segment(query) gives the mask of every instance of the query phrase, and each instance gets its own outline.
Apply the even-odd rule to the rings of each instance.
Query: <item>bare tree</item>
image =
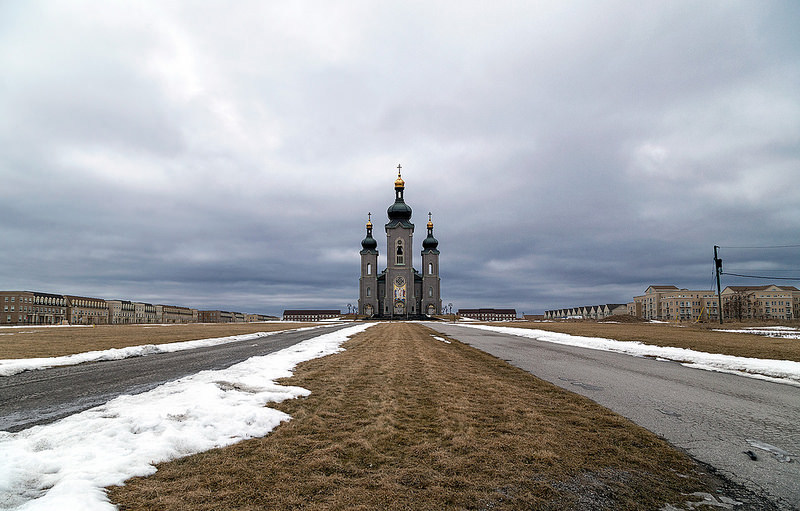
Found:
[[[741,322],[743,318],[750,318],[754,317],[753,302],[753,293],[743,290],[735,291],[735,292],[727,298],[723,306],[725,317],[729,319],[735,319]]]

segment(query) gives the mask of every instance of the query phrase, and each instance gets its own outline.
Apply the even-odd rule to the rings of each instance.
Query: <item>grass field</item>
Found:
[[[60,327],[0,328],[0,359],[12,359],[62,356],[89,351],[140,345],[166,343],[229,336],[249,333],[275,331],[315,325],[296,323],[239,323],[235,324],[142,325],[108,325],[92,327]]]
[[[155,344],[220,337],[257,332],[282,330],[316,325],[320,323],[252,323],[248,324],[132,325],[110,325],[93,327],[60,327],[0,328],[0,359],[10,359],[60,356],[88,351],[147,344]],[[683,326],[637,322],[620,324],[588,321],[532,322],[490,323],[494,325],[538,329],[583,336],[608,338],[623,341],[639,341],[651,345],[680,347],[706,352],[748,357],[800,361],[800,340],[773,338],[750,334],[712,331],[717,325]]]
[[[537,329],[589,337],[600,337],[624,341],[639,341],[646,344],[685,348],[699,351],[737,356],[770,359],[800,361],[800,340],[775,338],[751,334],[713,331],[720,325],[708,326],[679,326],[661,323],[610,323],[587,321],[563,322],[532,322],[492,323],[502,326]],[[725,328],[742,328],[743,326],[725,325]]]
[[[558,388],[489,355],[453,340],[450,344],[434,339],[431,329],[417,323],[378,324],[347,342],[345,352],[303,363],[284,384],[299,385],[312,391],[309,397],[275,405],[294,417],[267,436],[160,465],[152,477],[131,479],[125,486],[110,489],[110,497],[122,510],[311,509],[552,509],[655,509],[684,501],[687,493],[700,490],[714,492],[714,481],[695,462],[651,433],[587,399]]]

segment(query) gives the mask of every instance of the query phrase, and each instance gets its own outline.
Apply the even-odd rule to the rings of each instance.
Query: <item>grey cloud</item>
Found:
[[[800,77],[794,3],[608,2],[499,3],[487,11],[480,3],[320,6],[315,12],[253,2],[232,10],[176,4],[140,3],[128,13],[111,4],[81,4],[62,9],[33,4],[0,6],[0,62],[7,71],[0,85],[0,255],[19,264],[0,268],[0,287],[26,288],[273,313],[290,306],[343,308],[356,297],[358,252],[367,210],[372,212],[382,254],[381,225],[393,196],[394,166],[402,162],[419,241],[430,210],[442,253],[443,298],[457,306],[513,306],[528,313],[552,307],[627,300],[653,282],[706,288],[711,275],[712,245],[790,245],[800,228],[800,193],[794,183],[800,152]],[[765,261],[777,270],[796,269],[797,252],[726,251],[725,260],[752,268]]]

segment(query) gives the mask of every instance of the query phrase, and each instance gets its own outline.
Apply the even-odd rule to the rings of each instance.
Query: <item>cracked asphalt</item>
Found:
[[[741,376],[689,368],[678,363],[543,342],[521,337],[441,323],[429,323],[428,327],[487,352],[558,386],[585,396],[663,437],[699,461],[713,467],[718,473],[773,503],[781,509],[800,509],[800,388]]]

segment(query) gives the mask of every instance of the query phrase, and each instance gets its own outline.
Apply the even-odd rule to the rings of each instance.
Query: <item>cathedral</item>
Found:
[[[427,237],[422,243],[421,260],[422,274],[414,268],[413,251],[413,238],[414,226],[411,222],[412,209],[403,199],[405,184],[400,173],[402,167],[398,164],[398,176],[395,182],[395,202],[387,209],[388,219],[385,228],[387,239],[387,267],[378,274],[378,244],[372,234],[373,226],[370,213],[366,227],[366,236],[362,241],[358,310],[361,315],[391,319],[406,319],[441,313],[438,242],[433,235],[433,225],[430,212],[427,227]]]

